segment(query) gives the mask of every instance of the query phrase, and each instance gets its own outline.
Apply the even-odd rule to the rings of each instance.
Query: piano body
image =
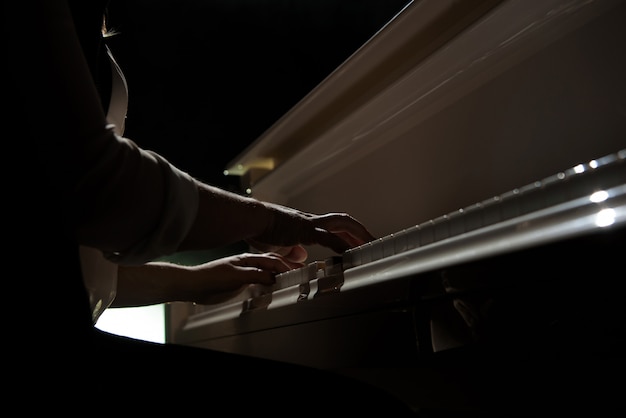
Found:
[[[626,52],[626,2],[571,0],[414,0],[230,164],[229,170],[253,196],[314,212],[345,211],[362,220],[379,239],[339,256],[319,247],[310,247],[310,265],[278,276],[274,287],[253,286],[235,299],[217,306],[169,305],[168,341],[331,369],[369,380],[416,405],[472,405],[469,387],[484,398],[492,394],[503,375],[483,374],[482,383],[490,389],[477,390],[476,370],[460,373],[459,361],[446,378],[418,367],[467,348],[465,361],[478,364],[475,352],[501,353],[506,359],[549,353],[612,355],[622,349],[625,341],[624,267],[626,220]],[[541,381],[524,366],[515,370]],[[538,406],[533,400],[525,399],[526,409]],[[611,391],[602,385],[603,400]],[[577,365],[568,373],[581,373]]]

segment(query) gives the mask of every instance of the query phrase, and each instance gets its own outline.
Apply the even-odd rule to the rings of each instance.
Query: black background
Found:
[[[270,0],[137,0],[113,1],[109,5],[108,26],[119,34],[110,39],[110,45],[126,76],[129,88],[129,106],[125,135],[144,147],[158,152],[181,169],[204,181],[225,188],[238,191],[239,178],[222,175],[226,165],[240,153],[370,38],[407,4],[409,0],[308,0],[292,1]]]

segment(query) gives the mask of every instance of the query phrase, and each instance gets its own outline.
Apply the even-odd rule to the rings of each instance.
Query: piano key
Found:
[[[500,195],[500,208],[501,212],[502,220],[512,219],[520,215],[520,210],[519,203],[517,199],[519,195],[519,190],[517,188]]]
[[[408,247],[407,240],[408,235],[406,229],[396,232],[392,240],[388,241],[387,245],[393,243],[394,253],[395,255],[401,252],[406,251]]]
[[[448,215],[449,231],[450,236],[454,236],[459,235],[466,232],[465,222],[463,216],[464,212],[461,208],[459,210],[452,212]]]
[[[343,269],[342,258],[341,256],[334,256],[325,259],[323,266],[324,277],[332,276],[337,274],[341,274]],[[318,273],[322,273],[319,270]],[[319,275],[315,277],[319,277]]]
[[[541,195],[534,192],[540,191],[541,184],[540,180],[535,182],[527,185],[520,188],[520,196],[523,196],[523,199],[520,199],[520,208],[521,214],[526,214],[543,208],[544,206],[541,201]]]
[[[424,246],[432,243],[435,241],[434,236],[434,220],[430,220],[423,223],[419,224],[419,247]]]
[[[419,225],[415,225],[411,227],[406,231],[406,249],[408,250],[420,247],[420,233],[421,233]]]
[[[434,242],[440,241],[445,239],[450,236],[449,224],[448,219],[448,215],[444,215],[434,219],[432,223],[433,235]]]
[[[500,204],[501,200],[499,196],[495,196],[481,202],[482,206],[482,220],[484,225],[489,225],[494,224],[501,221],[502,219]]]
[[[360,256],[358,265],[368,264],[372,259],[371,251],[372,243],[370,242],[364,244],[359,252]]]
[[[483,227],[482,212],[482,203],[477,203],[467,207],[463,209],[464,216],[463,216],[465,227],[466,232],[474,231]]]
[[[563,193],[559,191],[559,186],[564,180],[565,182],[566,177],[564,172],[560,172],[552,176],[545,178],[542,182],[542,187],[546,192],[544,195],[544,205],[547,207],[556,205],[565,202],[567,199]]]
[[[382,238],[377,238],[379,239],[376,239],[371,242],[370,251],[370,259],[371,261],[375,261],[383,258],[383,247]]]
[[[399,242],[401,232],[394,234],[393,233],[387,236],[382,238],[383,259],[396,254],[397,249],[396,248],[396,242]]]

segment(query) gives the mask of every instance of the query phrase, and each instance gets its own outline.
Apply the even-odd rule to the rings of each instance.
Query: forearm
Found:
[[[117,293],[111,307],[129,307],[144,306],[175,301],[184,301],[189,299],[184,293],[184,288],[183,284],[188,267],[162,262],[154,262],[139,266],[118,266]]]
[[[199,182],[199,198],[197,216],[188,234],[181,244],[179,250],[191,250],[212,248],[233,243],[256,236],[266,228],[270,218],[270,212],[265,204],[256,200],[219,189]]]

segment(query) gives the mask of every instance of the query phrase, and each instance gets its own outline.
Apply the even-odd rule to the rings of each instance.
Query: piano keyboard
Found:
[[[304,301],[329,293],[345,292],[352,289],[402,277],[407,277],[426,271],[579,236],[601,228],[615,228],[626,224],[626,148],[615,153],[576,166],[543,179],[442,216],[383,237],[347,251],[343,255],[311,263],[304,267],[277,275],[275,284],[271,286],[253,285],[233,299],[219,306],[207,306],[202,315],[202,324],[215,322],[257,309],[268,309]]]
[[[578,165],[543,179],[401,231],[389,235],[348,251],[343,255],[343,266],[346,283],[350,282],[349,278],[359,277],[371,283],[414,274],[444,266],[448,266],[569,238],[607,227],[616,227],[626,222],[626,148],[616,153]]]

